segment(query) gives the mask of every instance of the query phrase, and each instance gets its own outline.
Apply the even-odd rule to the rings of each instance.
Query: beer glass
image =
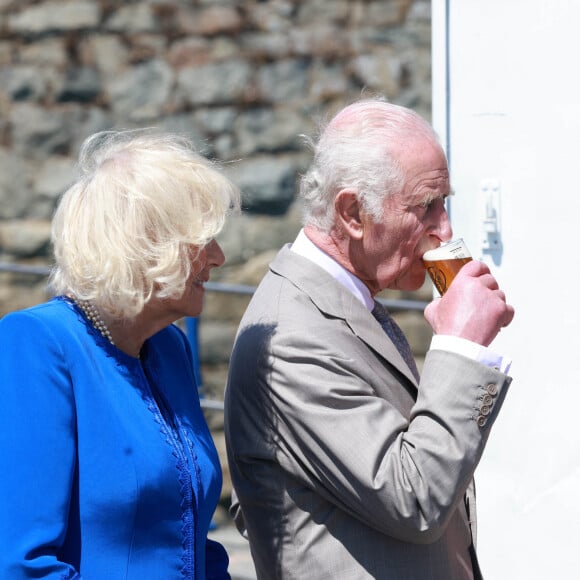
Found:
[[[428,273],[436,288],[441,296],[445,293],[455,277],[463,265],[472,260],[471,255],[465,244],[463,239],[459,239],[445,243],[437,248],[427,251],[423,256],[423,262]]]

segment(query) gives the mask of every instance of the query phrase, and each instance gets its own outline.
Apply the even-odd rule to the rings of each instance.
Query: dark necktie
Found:
[[[375,305],[372,311],[373,316],[376,318],[387,335],[395,345],[404,360],[419,383],[419,375],[417,367],[409,344],[401,329],[381,304],[375,301]]]

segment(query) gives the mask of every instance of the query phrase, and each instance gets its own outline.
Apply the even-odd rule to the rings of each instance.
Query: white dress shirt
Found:
[[[367,286],[359,279],[319,248],[307,237],[302,229],[291,247],[292,251],[310,260],[322,268],[346,288],[364,304],[370,312],[374,306],[374,300]],[[488,348],[463,338],[447,335],[436,335],[431,340],[430,350],[443,350],[460,354],[487,365],[507,374],[511,365],[511,360],[492,351]]]

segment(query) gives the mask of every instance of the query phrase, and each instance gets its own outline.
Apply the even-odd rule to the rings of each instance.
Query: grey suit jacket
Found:
[[[457,354],[432,350],[426,357],[419,387],[393,344],[363,304],[318,266],[284,247],[271,265],[242,319],[232,355],[225,401],[226,435],[230,471],[237,498],[234,506],[238,527],[246,529],[259,579],[310,579],[459,580],[475,578],[470,555],[472,540],[464,498],[511,379],[502,373]]]

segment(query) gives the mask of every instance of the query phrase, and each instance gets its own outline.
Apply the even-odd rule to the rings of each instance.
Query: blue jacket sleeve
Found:
[[[80,579],[80,575],[69,565],[58,560],[58,553],[66,535],[71,492],[74,481],[76,449],[75,440],[75,414],[73,393],[68,371],[59,344],[45,323],[32,313],[24,311],[6,315],[0,323],[0,577],[15,580],[34,578]]]

